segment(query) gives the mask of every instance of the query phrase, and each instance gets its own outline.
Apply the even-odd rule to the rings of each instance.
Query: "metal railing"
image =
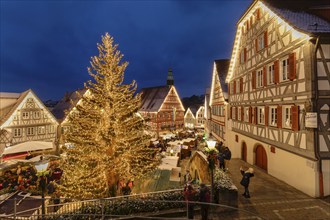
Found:
[[[101,199],[95,199],[79,201],[71,201],[65,198],[61,198],[62,203],[57,204],[53,204],[53,199],[46,198],[46,212],[44,216],[42,216],[41,206],[21,211],[17,208],[24,203],[18,204],[16,198],[14,201],[14,206],[11,213],[7,214],[0,214],[0,219],[20,219],[24,220],[55,219],[100,219],[98,220],[110,219],[187,219],[188,205],[187,201],[181,200],[172,201],[170,200],[152,200],[151,197],[164,194],[165,193],[181,193],[183,189],[178,189],[174,190],[170,190],[132,195],[113,197]],[[195,205],[194,211],[199,215],[201,205],[207,205],[209,207],[209,215],[214,216],[222,216],[221,219],[225,219],[226,214],[230,220],[230,215],[232,215],[233,211],[242,213],[246,216],[253,217],[257,219],[264,219],[254,213],[234,207],[216,204],[196,202],[189,203]],[[131,202],[133,201],[142,204],[140,212],[138,210],[131,214],[133,208]],[[109,213],[109,209],[114,209],[116,206],[122,209],[122,213]],[[26,198],[24,204],[28,204],[36,201],[36,198]],[[154,208],[159,206],[165,206],[169,208]],[[125,213],[125,206],[127,207],[127,211]],[[156,211],[147,211],[149,210],[153,210],[153,207]],[[39,204],[41,204],[41,199],[39,199]]]

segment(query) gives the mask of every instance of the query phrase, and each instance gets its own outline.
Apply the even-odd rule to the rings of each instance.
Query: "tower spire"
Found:
[[[174,82],[173,73],[171,68],[169,68],[167,78],[167,85],[169,86],[174,85]]]

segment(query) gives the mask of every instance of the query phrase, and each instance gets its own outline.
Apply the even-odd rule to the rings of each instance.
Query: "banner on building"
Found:
[[[310,128],[317,128],[317,113],[315,112],[306,112],[305,121],[305,127]]]

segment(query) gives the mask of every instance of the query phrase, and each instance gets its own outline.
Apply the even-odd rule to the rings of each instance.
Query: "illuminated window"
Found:
[[[224,105],[220,106],[220,116],[224,116],[224,111],[225,113],[224,108],[224,106],[222,106]]]
[[[265,124],[265,108],[263,107],[258,107],[257,110],[257,114],[258,116],[257,115],[258,124]]]
[[[258,43],[258,50],[261,50],[265,48],[264,35],[265,34],[262,34],[258,36],[258,41],[257,39]]]
[[[236,107],[232,107],[232,119],[236,119]]]
[[[288,72],[289,68],[289,60],[287,56],[286,58],[282,59],[280,63],[280,71],[281,81],[285,81],[289,80],[288,76],[289,70]]]
[[[40,112],[39,111],[35,111],[34,113],[33,111],[33,118],[35,119],[39,119],[40,117]]]
[[[241,107],[238,107],[237,112],[238,110],[238,115],[237,113],[238,117],[237,120],[241,120]]]
[[[33,127],[28,127],[26,133],[26,134],[32,136],[30,135],[35,135],[35,128]]]
[[[244,116],[244,120],[245,122],[249,122],[249,107],[245,107],[244,110],[244,114],[245,112]]]
[[[269,108],[269,125],[271,126],[275,126],[276,128],[277,124],[277,107],[272,106],[270,107]]]
[[[45,134],[45,129],[46,131],[45,126],[41,126],[39,127],[38,128],[38,134]]]
[[[257,72],[256,80],[258,81],[256,81],[257,85],[256,83],[257,88],[262,87],[263,87],[263,69],[261,69],[257,70]]]
[[[22,119],[29,119],[29,112],[22,112]]]
[[[49,128],[49,132],[47,133],[55,133],[55,126],[54,125],[50,125]]]
[[[291,111],[291,106],[283,106],[283,127],[287,128],[291,128],[292,126]]]
[[[274,84],[275,80],[274,71],[274,64],[270,64],[269,66],[268,64],[267,73],[267,83],[268,85],[273,84]]]
[[[21,137],[22,135],[22,129],[20,128],[15,128],[14,131],[14,137]]]

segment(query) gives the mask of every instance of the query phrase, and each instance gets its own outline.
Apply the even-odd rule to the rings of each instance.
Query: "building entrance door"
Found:
[[[267,171],[267,157],[266,152],[263,146],[262,145],[258,145],[256,149],[256,166],[257,166],[266,171]]]
[[[242,147],[241,155],[241,159],[245,161],[246,163],[247,159],[247,147],[245,142],[243,142]]]

